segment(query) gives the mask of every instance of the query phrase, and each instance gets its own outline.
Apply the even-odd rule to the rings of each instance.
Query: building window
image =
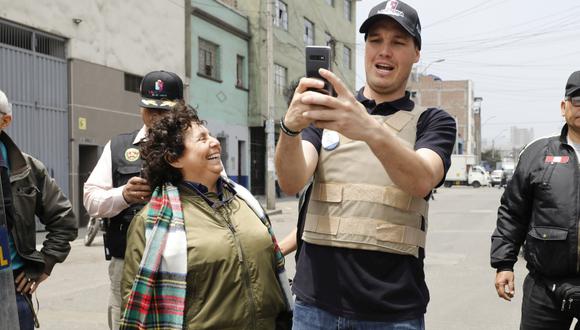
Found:
[[[304,41],[305,45],[314,45],[314,23],[305,18],[304,21],[304,29],[305,27],[304,34]]]
[[[326,0],[326,3],[331,6],[334,6],[334,0]]]
[[[351,50],[349,47],[345,46],[344,45],[343,52],[343,63],[345,68],[351,69]]]
[[[274,77],[275,93],[280,95],[284,95],[284,91],[286,87],[287,75],[287,68],[277,64],[274,64]]]
[[[142,80],[142,76],[132,75],[134,74],[125,73],[124,76],[124,85],[125,91],[133,92],[138,93],[140,92],[140,85]]]
[[[199,38],[199,63],[198,74],[207,77],[219,80],[219,69],[218,64],[219,46],[213,43],[203,39]]]
[[[279,0],[277,0],[275,3],[276,8],[275,9],[274,25],[287,31],[288,29],[288,12],[286,3],[283,2]]]
[[[244,57],[240,55],[237,55],[236,60],[236,87],[245,87],[244,80]]]
[[[331,51],[331,60],[334,61],[334,58],[336,41],[329,32],[325,32],[325,45],[330,47]]]
[[[344,17],[349,21],[353,20],[352,19],[352,15],[351,11],[352,7],[352,1],[350,0],[344,0]]]

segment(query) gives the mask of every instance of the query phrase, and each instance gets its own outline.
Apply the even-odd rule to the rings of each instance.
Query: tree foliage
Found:
[[[481,158],[482,162],[486,162],[493,168],[495,168],[495,164],[502,161],[501,154],[496,149],[494,153],[492,149],[484,151],[481,154]]]

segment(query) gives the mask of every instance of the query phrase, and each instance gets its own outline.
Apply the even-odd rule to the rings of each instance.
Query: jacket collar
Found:
[[[0,140],[6,147],[8,156],[8,160],[10,165],[10,181],[12,182],[22,177],[27,175],[30,170],[30,166],[27,164],[25,159],[18,147],[9,136],[6,132],[2,131],[0,134]]]
[[[560,142],[564,144],[569,144],[567,143],[568,125],[566,124],[565,123],[561,130],[560,139],[559,137]]]

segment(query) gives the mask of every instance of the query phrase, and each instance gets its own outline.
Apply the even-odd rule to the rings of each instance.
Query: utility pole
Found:
[[[267,202],[266,208],[270,210],[275,209],[276,200],[275,191],[275,181],[274,176],[275,170],[274,165],[275,141],[275,128],[273,116],[274,99],[273,78],[273,21],[272,0],[264,0],[266,3],[266,46],[267,68],[266,73],[267,77],[266,81],[267,95],[267,118],[265,128],[266,134],[266,152],[267,156],[266,173],[266,198]]]

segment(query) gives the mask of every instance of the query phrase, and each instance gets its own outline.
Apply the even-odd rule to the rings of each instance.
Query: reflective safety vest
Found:
[[[322,144],[306,217],[303,240],[311,244],[377,251],[418,256],[418,247],[425,247],[427,223],[428,203],[424,198],[415,197],[397,187],[392,181],[382,164],[365,142],[352,140],[333,131],[323,130]],[[382,123],[395,135],[399,137],[406,147],[412,150],[415,144],[418,118],[426,109],[415,109],[411,111],[400,111],[388,116],[372,116]]]

